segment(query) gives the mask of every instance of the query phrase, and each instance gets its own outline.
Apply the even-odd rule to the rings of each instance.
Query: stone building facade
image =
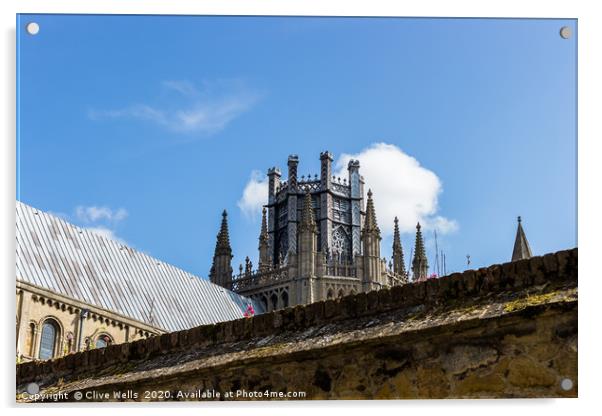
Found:
[[[44,360],[63,356],[74,352],[134,341],[165,333],[164,329],[95,306],[24,282],[17,281],[16,290],[17,304],[17,329],[16,346],[19,361]]]
[[[17,255],[16,260],[16,352],[18,361],[47,360],[86,350],[101,348],[113,344],[127,343],[165,333],[243,317],[250,303],[258,314],[262,312],[261,305],[253,305],[252,301],[116,241],[105,238],[89,230],[75,226],[62,219],[17,201],[16,218]]]
[[[332,175],[332,154],[326,150],[320,154],[320,175],[298,177],[299,158],[294,154],[288,157],[288,179],[283,181],[280,169],[275,167],[268,170],[268,200],[263,210],[259,242],[258,266],[255,270],[248,257],[236,275],[231,268],[232,251],[229,240],[227,214],[224,210],[209,278],[212,282],[255,300],[269,311],[281,308],[409,283],[410,272],[406,271],[398,226],[396,217],[392,260],[388,263],[380,254],[381,233],[377,223],[373,194],[369,189],[365,198],[364,179],[360,174],[360,162],[352,159],[347,166],[347,177],[342,180]],[[419,223],[417,227],[415,256],[412,262],[412,278],[417,281],[427,279],[428,265]]]

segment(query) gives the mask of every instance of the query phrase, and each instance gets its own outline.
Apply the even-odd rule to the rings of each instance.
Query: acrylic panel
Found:
[[[577,20],[571,19],[312,17],[18,14],[17,19],[17,193],[16,199],[17,401],[143,401],[292,400],[577,397]]]

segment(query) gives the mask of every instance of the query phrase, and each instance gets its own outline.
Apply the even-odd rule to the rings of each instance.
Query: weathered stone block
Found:
[[[281,311],[274,311],[273,313],[272,311],[273,319],[273,328],[275,329],[279,329],[281,328],[283,324],[283,320],[282,316]]]
[[[254,320],[253,332],[255,336],[263,336],[269,334],[273,327],[273,315],[269,313],[264,314],[258,315],[252,318],[253,322]]]
[[[556,378],[551,371],[528,358],[524,357],[517,357],[510,361],[508,368],[508,381],[512,384],[516,386],[525,388],[544,387],[552,386],[556,382]]]
[[[87,367],[89,355],[86,353],[82,352],[78,352],[74,354],[75,367],[80,369],[83,368]]]
[[[453,292],[452,288],[451,283],[448,277],[441,277],[443,278],[439,278],[439,283],[437,297],[443,301],[447,299],[449,299],[453,296]]]
[[[450,374],[458,375],[468,371],[488,366],[496,362],[499,356],[498,351],[493,347],[485,345],[460,344],[452,347],[451,350],[442,357],[443,368]]]
[[[497,373],[481,374],[473,373],[455,383],[453,392],[456,397],[498,397],[502,396],[506,386],[502,375]]]
[[[356,295],[356,302],[357,314],[360,315],[367,313],[368,309],[367,303],[368,305],[367,297],[366,293],[363,293],[363,292]]]
[[[378,295],[377,291],[372,290],[374,291],[371,291],[366,294],[367,304],[367,308],[369,311],[373,311],[377,309],[378,307]],[[409,285],[404,285],[406,286],[401,286],[404,287],[409,287]]]
[[[312,304],[311,305],[314,316],[315,322],[320,322],[325,319],[325,301],[320,301]]]
[[[164,353],[170,350],[171,346],[171,335],[173,335],[168,333],[157,337],[159,342],[159,348],[160,352]]]
[[[500,288],[504,289],[508,289],[514,287],[514,281],[516,276],[515,267],[515,262],[510,262],[502,264],[500,280]]]
[[[402,295],[403,291],[403,286],[394,286],[390,288],[391,296],[391,302],[396,305],[400,305],[403,301]]]
[[[501,282],[502,269],[502,265],[497,264],[490,267],[489,268],[491,274],[493,278],[494,284],[492,289],[495,291],[499,290],[504,287],[503,286]]]
[[[302,306],[304,319],[303,324],[305,326],[309,326],[313,325],[317,322],[315,306],[315,302],[313,304]]]
[[[186,331],[180,331],[172,333],[171,334],[170,339],[169,348],[174,350],[180,347],[181,334]]]
[[[558,264],[558,269],[560,273],[559,273],[558,277],[563,276],[566,274],[570,273],[570,271],[566,269],[569,261],[569,252],[570,251],[566,250],[564,251],[560,251],[556,253],[556,257]],[[554,279],[557,280],[561,280],[559,279]]]
[[[532,277],[532,284],[539,285],[545,283],[545,272],[543,260],[543,257],[539,256],[530,259],[529,266],[529,270]]]
[[[324,302],[324,318],[328,319],[333,317],[335,314],[335,303],[333,300],[329,299]]]
[[[219,342],[223,341],[223,326],[220,331],[219,325],[207,325],[198,327],[199,331],[198,333],[198,337],[197,345],[210,345]]]
[[[255,321],[251,318],[248,318],[244,320],[244,337],[245,339],[249,339],[253,337]]]
[[[550,253],[543,256],[543,263],[545,271],[547,274],[551,274],[557,272],[558,270],[558,264],[556,256],[554,254]]]
[[[63,360],[65,361],[65,368],[68,369],[73,370],[75,367],[75,354],[69,354],[65,356]],[[18,369],[22,366],[17,366],[17,370]],[[19,376],[18,373],[17,376]]]
[[[379,310],[387,310],[392,306],[390,290],[388,289],[382,289],[377,292],[378,294],[378,300]]]
[[[532,284],[531,272],[530,267],[531,259],[524,259],[515,262],[515,275],[514,288],[519,289],[523,287],[528,286]]]
[[[147,344],[147,340],[137,340],[133,345],[135,354],[133,358],[137,359],[141,359],[146,357],[148,349]]]
[[[436,303],[438,299],[438,295],[439,285],[438,279],[430,279],[425,282],[424,283],[426,296],[424,300],[427,303]]]
[[[88,364],[89,366],[94,368],[98,366],[99,363],[100,365],[100,359],[101,351],[98,349],[93,349],[89,351],[89,360]]]
[[[160,336],[152,336],[146,340],[147,348],[147,353],[149,356],[153,356],[158,355],[161,351],[161,349]]]
[[[294,307],[294,321],[295,327],[299,328],[303,327],[305,320],[305,307],[301,305],[298,305]]]
[[[126,343],[125,344],[121,344],[117,345],[121,348],[118,349],[120,350],[119,361],[123,363],[123,362],[127,362],[130,358],[131,354],[131,348],[133,344],[131,343]]]
[[[477,273],[473,270],[468,270],[463,273],[464,285],[467,296],[472,296],[477,294],[479,285],[477,281]]]
[[[457,298],[462,297],[463,292],[464,294],[465,287],[463,279],[463,274],[459,273],[453,273],[448,276],[450,286],[453,290],[454,293]]]
[[[282,323],[283,329],[287,330],[291,330],[294,329],[295,325],[295,319],[294,312],[293,308],[289,307],[282,310],[281,309]]]
[[[352,318],[358,316],[357,311],[356,296],[346,296],[340,299],[341,311],[341,316],[340,314],[341,319]]]

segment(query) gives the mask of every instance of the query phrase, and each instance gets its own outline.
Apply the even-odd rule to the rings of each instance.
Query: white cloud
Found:
[[[168,89],[173,90],[183,95],[189,96],[193,96],[198,94],[198,90],[196,88],[193,83],[183,80],[170,80],[162,82],[163,86]]]
[[[75,215],[78,220],[86,223],[93,223],[99,221],[117,222],[121,221],[127,217],[128,213],[126,209],[122,208],[115,210],[105,206],[77,206],[75,209]]]
[[[442,183],[435,173],[425,168],[414,158],[408,155],[394,145],[383,143],[375,143],[356,154],[342,154],[335,164],[336,176],[347,177],[347,164],[352,158],[360,161],[360,172],[365,179],[366,191],[372,189],[378,223],[383,235],[387,236],[392,234],[394,217],[398,216],[400,231],[407,233],[415,232],[416,223],[420,222],[425,229],[434,229],[443,234],[458,230],[457,222],[437,214],[438,210],[438,197],[442,190]]]
[[[113,209],[106,206],[83,206],[81,205],[76,207],[74,211],[75,219],[84,225],[83,228],[104,237],[118,242],[127,245],[126,241],[119,237],[115,233],[115,227],[128,216],[128,211],[124,208]]]
[[[85,229],[103,237],[121,243],[119,244],[128,245],[126,241],[116,236],[114,231],[105,227],[101,226],[96,226],[98,227],[86,227]]]
[[[251,173],[251,177],[244,188],[242,198],[236,203],[246,217],[248,218],[254,219],[258,218],[262,210],[263,204],[267,203],[268,195],[268,180],[266,176],[259,171],[255,170]]]
[[[252,108],[260,98],[259,94],[251,91],[238,82],[220,81],[215,89],[212,83],[205,83],[205,90],[198,90],[193,83],[183,80],[171,80],[161,83],[166,89],[179,93],[177,99],[164,100],[161,105],[137,104],[114,110],[90,110],[87,115],[93,120],[125,118],[151,122],[176,132],[198,132],[206,134],[211,134],[222,130],[236,118]]]

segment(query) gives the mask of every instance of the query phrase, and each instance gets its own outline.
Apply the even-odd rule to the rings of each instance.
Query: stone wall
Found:
[[[61,359],[40,363],[26,363],[17,366],[17,400],[75,400],[81,392],[85,400],[372,399],[427,398],[577,397],[577,248],[526,260],[453,274],[442,278],[290,308],[250,318],[199,327],[134,342],[67,356]],[[23,392],[30,381],[40,384],[42,393],[61,395],[30,397]]]

